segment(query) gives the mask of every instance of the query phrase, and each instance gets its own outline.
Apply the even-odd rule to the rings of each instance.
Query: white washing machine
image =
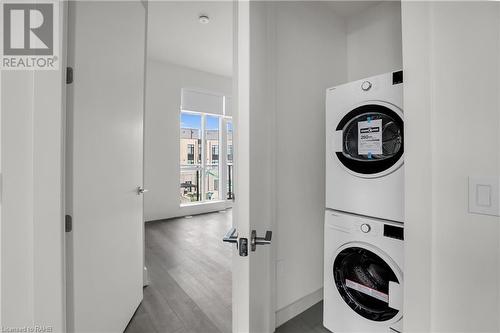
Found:
[[[404,222],[404,170],[403,165],[404,139],[402,70],[349,83],[328,89],[326,95],[326,208],[401,222]]]
[[[335,333],[353,332],[360,333],[393,332],[402,332],[403,311],[402,313],[403,294],[403,224],[399,223],[369,218],[327,210],[325,217],[324,293],[324,310],[323,323],[325,327]]]

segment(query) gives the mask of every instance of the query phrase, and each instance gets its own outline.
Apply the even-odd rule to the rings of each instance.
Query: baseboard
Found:
[[[283,308],[276,311],[276,327],[280,326],[289,320],[303,312],[323,299],[323,288],[321,288],[316,291],[310,294],[305,296],[291,304]]]
[[[176,212],[162,216],[149,216],[145,215],[144,219],[146,223],[177,219],[177,218],[181,218],[186,216],[190,216],[207,214],[225,210],[232,208],[233,204],[232,201],[226,200],[222,201],[219,201],[200,204],[195,204],[191,205],[181,206]]]

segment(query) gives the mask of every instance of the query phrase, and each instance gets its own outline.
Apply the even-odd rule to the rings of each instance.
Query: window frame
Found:
[[[201,145],[200,149],[201,157],[201,164],[192,166],[193,170],[199,169],[201,173],[200,179],[199,190],[201,200],[187,203],[180,202],[180,207],[228,201],[226,190],[227,186],[227,121],[232,121],[232,117],[221,114],[204,113],[202,112],[181,109],[179,115],[179,132],[182,130],[181,123],[182,114],[186,114],[199,115],[201,118],[201,131],[200,135]],[[214,165],[207,165],[206,156],[208,147],[207,146],[205,138],[206,126],[206,117],[218,117],[218,126],[219,130],[218,137],[218,162],[217,166],[218,170],[218,188],[219,198],[214,200],[208,200],[206,197],[206,183],[205,185],[207,168],[214,168]],[[180,174],[183,167],[179,164],[179,180],[180,178]]]

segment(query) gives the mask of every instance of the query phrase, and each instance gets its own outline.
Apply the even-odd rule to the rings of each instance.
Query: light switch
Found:
[[[492,190],[490,185],[476,184],[476,203],[478,206],[485,207],[491,207],[491,198]]]
[[[499,205],[499,177],[469,177],[469,213],[492,215],[495,216],[500,216]]]

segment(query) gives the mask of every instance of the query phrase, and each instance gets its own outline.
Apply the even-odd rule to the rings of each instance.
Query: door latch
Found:
[[[140,195],[145,193],[149,191],[142,186],[137,186],[137,195]]]
[[[266,245],[271,244],[272,235],[272,231],[266,231],[265,237],[257,237],[256,230],[252,230],[251,235],[251,249],[252,251],[256,251],[256,246],[259,245]]]
[[[72,232],[72,227],[73,227],[72,223],[72,219],[71,215],[65,215],[65,232]]]

